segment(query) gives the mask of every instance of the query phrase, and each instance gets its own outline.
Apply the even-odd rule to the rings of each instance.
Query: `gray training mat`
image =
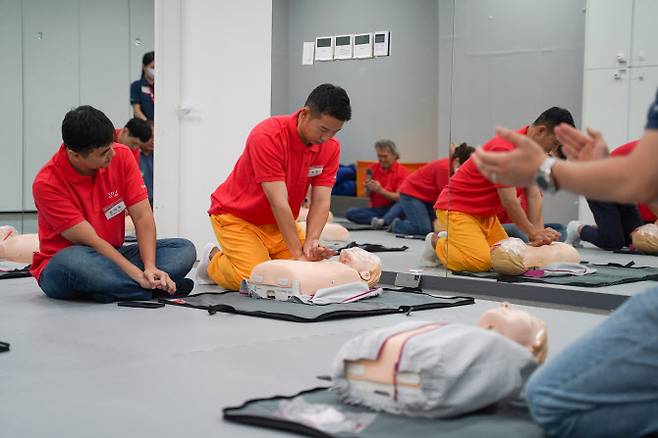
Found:
[[[524,282],[530,282],[569,286],[590,287],[602,287],[651,280],[658,281],[658,268],[654,267],[633,267],[634,262],[630,262],[629,264],[625,265],[610,263],[606,265],[592,264],[585,264],[589,267],[596,269],[595,273],[579,276],[568,275],[562,276],[553,276],[545,277],[507,276],[501,275],[495,272],[481,272],[477,273],[462,271],[454,271],[453,275],[481,278],[490,279],[495,279],[501,282],[515,283]]]
[[[416,311],[475,304],[474,298],[463,296],[440,296],[413,290],[385,290],[380,296],[351,303],[339,304],[313,305],[264,299],[257,299],[242,295],[237,292],[203,293],[177,299],[167,298],[159,299],[163,303],[206,310],[212,314],[219,312],[238,314],[257,317],[284,320],[296,322],[318,322],[327,320],[353,318],[388,314],[401,313],[407,314]]]
[[[395,438],[404,437],[427,438],[433,437],[452,438],[471,438],[475,437],[496,438],[522,437],[529,438],[544,436],[540,427],[533,422],[525,408],[519,408],[501,404],[489,407],[471,414],[449,419],[434,419],[414,418],[373,411],[363,407],[342,404],[337,400],[336,395],[327,388],[319,387],[292,395],[250,400],[238,407],[228,407],[223,410],[224,419],[231,422],[286,431],[313,437],[332,437]]]

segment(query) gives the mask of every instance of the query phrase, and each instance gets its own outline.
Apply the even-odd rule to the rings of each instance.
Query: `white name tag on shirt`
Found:
[[[315,177],[323,173],[323,166],[313,166],[315,167],[310,167],[308,173],[308,177]]]
[[[149,87],[147,86],[142,86],[141,89],[142,93],[144,93],[149,94],[151,91]]]
[[[118,215],[122,213],[126,208],[125,202],[122,200],[120,200],[103,209],[104,212],[107,220],[109,220]]]

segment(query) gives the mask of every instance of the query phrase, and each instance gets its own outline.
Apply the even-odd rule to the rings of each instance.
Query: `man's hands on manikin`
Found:
[[[297,260],[310,261],[319,261],[327,259],[336,255],[338,253],[334,250],[321,245],[319,239],[309,239],[304,242],[302,250],[302,255],[296,258]]]
[[[561,236],[557,231],[549,227],[545,227],[547,228],[537,230],[529,234],[528,237],[531,246],[536,246],[549,245],[553,242],[559,240]]]

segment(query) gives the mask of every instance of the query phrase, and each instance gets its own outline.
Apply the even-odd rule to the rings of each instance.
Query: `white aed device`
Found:
[[[379,57],[390,56],[390,31],[378,31],[374,33],[374,56]]]
[[[334,56],[334,36],[326,36],[324,37],[317,37],[315,40],[315,61],[332,61]]]
[[[362,34],[354,34],[354,58],[358,59],[369,58],[373,56],[373,33],[364,33]]]
[[[335,40],[334,59],[338,60],[347,59],[352,59],[353,55],[353,35],[335,35]]]

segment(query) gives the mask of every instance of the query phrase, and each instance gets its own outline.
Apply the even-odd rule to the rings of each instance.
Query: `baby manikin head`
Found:
[[[637,228],[631,233],[632,243],[635,250],[646,253],[658,253],[658,227],[654,222],[649,224],[646,224]]]
[[[483,313],[478,321],[478,325],[482,328],[495,331],[529,349],[535,357],[537,363],[541,364],[545,360],[547,353],[547,333],[544,321],[541,320],[520,309],[514,309],[509,303],[503,302],[500,307],[488,310]]]
[[[341,250],[339,257],[339,262],[349,266],[358,272],[361,279],[367,282],[369,287],[372,287],[377,284],[381,276],[382,270],[382,266],[381,259],[377,256],[362,249],[357,247],[346,249]]]

